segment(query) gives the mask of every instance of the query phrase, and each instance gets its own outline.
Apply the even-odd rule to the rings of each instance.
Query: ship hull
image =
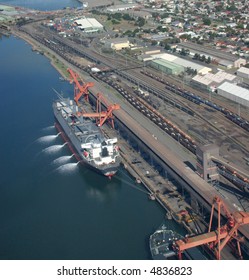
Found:
[[[54,109],[55,125],[56,129],[60,132],[63,139],[66,143],[78,162],[79,162],[84,166],[96,172],[109,178],[111,178],[118,171],[120,164],[120,160],[119,160],[111,166],[108,166],[100,168],[91,164],[82,156],[81,157],[82,152],[80,149],[80,145],[79,145],[77,137],[72,132],[70,128],[65,121],[60,113],[55,111]]]

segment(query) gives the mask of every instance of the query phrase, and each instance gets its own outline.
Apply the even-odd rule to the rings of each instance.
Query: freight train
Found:
[[[249,122],[243,118],[236,114],[223,107],[218,105],[211,101],[183,89],[179,87],[177,87],[173,84],[171,84],[163,79],[147,71],[141,70],[141,73],[157,80],[164,84],[166,89],[171,91],[194,103],[198,105],[203,104],[204,104],[224,114],[227,119],[238,125],[244,129],[249,132]]]

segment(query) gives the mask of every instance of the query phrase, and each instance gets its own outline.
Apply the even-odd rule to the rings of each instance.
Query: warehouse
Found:
[[[130,47],[130,43],[128,39],[126,38],[116,38],[112,39],[106,39],[104,43],[105,43],[105,47],[108,48],[112,48],[110,49],[116,50],[118,51],[123,49],[128,48]]]
[[[182,67],[186,70],[188,68],[190,68],[197,71],[198,74],[203,74],[201,75],[207,74],[207,73],[212,71],[212,69],[208,67],[206,67],[188,60],[166,53],[162,53],[160,54],[152,55],[152,58],[157,59],[157,58],[162,59],[168,62],[174,63],[174,64]]]
[[[217,88],[217,93],[222,96],[231,100],[239,104],[249,107],[249,90],[246,89],[233,84],[228,82],[225,82]]]
[[[184,67],[181,66],[170,62],[163,59],[156,59],[154,60],[153,60],[149,63],[151,67],[155,68],[156,69],[163,72],[164,73],[172,75],[178,75],[184,71]]]
[[[102,25],[94,18],[83,18],[75,21],[76,25],[77,23],[78,28],[84,32],[89,33],[98,32],[103,30],[103,25]]]
[[[126,4],[114,5],[107,8],[106,11],[109,12],[113,13],[118,12],[126,11],[132,9],[139,8],[139,5],[137,4],[133,4],[134,3],[130,4]]]
[[[217,61],[218,65],[223,66],[227,68],[235,67],[238,68],[246,64],[246,60],[243,58],[238,57],[230,53],[209,47],[190,42],[182,42],[177,46],[177,50],[181,50],[182,48],[187,49],[190,51],[190,55],[192,56],[196,53],[202,56],[203,54],[206,58],[210,57],[213,60]]]
[[[241,67],[241,68],[237,70],[237,76],[242,78],[244,83],[249,84],[249,68],[243,67]]]
[[[241,78],[231,74],[224,71],[220,71],[214,74],[212,73],[209,73],[205,75],[197,75],[192,78],[191,82],[192,86],[193,86],[199,89],[205,90],[211,92],[215,91],[219,85],[226,81],[236,84],[240,82],[241,80]]]

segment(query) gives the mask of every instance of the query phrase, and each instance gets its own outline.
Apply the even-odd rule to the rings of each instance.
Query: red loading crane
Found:
[[[104,97],[101,93],[98,93],[97,96],[97,109],[96,113],[79,113],[81,116],[86,117],[96,118],[96,122],[98,126],[102,126],[107,119],[110,123],[113,129],[114,127],[114,119],[113,112],[114,110],[118,110],[120,109],[120,105],[118,104],[108,104],[107,100]],[[104,104],[106,108],[106,111],[101,111],[101,104]]]
[[[80,76],[71,69],[69,67],[67,70],[69,73],[71,77],[70,83],[74,82],[75,86],[74,87],[74,99],[77,105],[79,105],[79,99],[80,99],[83,94],[85,99],[88,103],[89,100],[88,95],[89,95],[88,88],[94,86],[94,83],[92,82],[85,83],[78,77]],[[78,80],[80,79],[80,81]]]
[[[178,254],[179,259],[183,258],[182,257],[182,252],[187,249],[188,249],[202,245],[207,245],[210,250],[214,253],[215,257],[219,260],[221,257],[221,252],[227,243],[233,239],[237,240],[236,241],[237,249],[237,253],[240,259],[242,259],[240,244],[242,238],[238,234],[238,228],[243,225],[249,224],[249,213],[244,212],[240,211],[233,214],[230,213],[224,203],[219,197],[215,197],[212,207],[209,225],[208,232],[200,235],[176,241],[174,246]],[[215,204],[217,204],[218,218],[218,223],[216,231],[211,231],[212,224],[214,213]],[[221,226],[221,210],[226,215],[227,221],[225,225]]]

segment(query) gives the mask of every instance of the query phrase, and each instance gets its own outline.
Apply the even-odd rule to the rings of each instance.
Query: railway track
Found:
[[[231,140],[234,143],[239,146],[241,150],[248,154],[249,154],[249,152],[247,148],[245,147],[243,143],[232,137],[223,132],[222,130],[218,128],[207,119],[202,116],[202,115],[198,113],[198,109],[197,111],[196,109],[194,114],[207,123],[214,129],[218,132],[224,136],[225,136]],[[157,89],[154,89],[146,83],[139,79],[139,82],[140,86],[156,96],[162,98],[160,99],[165,100],[165,91]],[[120,76],[135,84],[137,84],[137,79],[135,75],[133,75],[125,73],[119,73]],[[202,103],[198,101],[199,102],[194,102],[198,105],[200,105]],[[117,73],[117,71],[113,71],[116,73]],[[184,109],[186,107],[185,105]]]
[[[169,126],[169,123],[159,115],[154,112],[155,108],[146,106],[141,101],[140,99],[134,100],[134,96],[130,96],[130,100],[128,100],[132,105],[132,101],[138,108],[138,105],[142,111],[142,105],[146,107],[144,111],[150,114],[151,120],[162,128],[165,132],[169,134],[176,140],[185,147],[192,152],[196,149],[196,145],[194,140],[190,137],[190,141],[187,135],[184,139],[184,134],[181,134],[181,131],[177,129],[179,128]],[[72,60],[70,56],[70,52],[73,52],[79,55],[81,55],[81,51],[77,50],[73,51],[70,46],[67,50],[69,49],[69,53],[66,53],[66,49],[60,48],[56,45],[54,45],[54,49],[53,50],[70,63],[77,67],[77,68],[82,70],[84,71],[88,71],[84,67],[73,60]],[[35,38],[35,35],[33,34],[35,40],[36,40],[42,44],[44,44],[44,39],[39,37],[39,36]],[[245,229],[241,232],[248,238],[248,229]],[[99,62],[99,60],[95,58],[95,61],[92,60],[95,63]],[[47,47],[52,49],[52,48],[48,43]],[[164,123],[160,122],[159,119],[160,117],[160,120],[165,121]],[[91,56],[88,58],[91,60]],[[125,94],[125,91],[122,93]],[[129,95],[126,96],[129,97]],[[193,151],[190,150],[192,149]]]
[[[191,144],[187,147],[191,152],[195,153],[195,149],[196,145],[194,140],[188,135],[158,112],[157,112],[156,108],[148,104],[148,100],[151,103],[145,96],[141,95],[139,97],[135,96],[140,93],[138,91],[134,91],[134,93],[129,93],[112,80],[104,75],[95,73],[93,77],[101,80],[113,87],[135,107],[158,125],[162,128],[162,125],[159,125],[165,122],[167,124],[165,128],[163,128],[166,132],[170,127],[170,135],[186,147],[186,140],[191,138],[193,146]],[[249,152],[244,146],[241,142],[226,134],[220,129],[213,124],[196,111],[195,110],[195,115],[207,123],[216,131],[230,139],[234,143],[240,147],[245,153],[249,153]],[[161,98],[161,99],[165,100],[165,96],[160,92],[156,92],[156,96]],[[154,92],[146,85],[142,86],[150,92]]]
[[[192,109],[190,103],[186,104],[186,100],[182,101],[175,96],[178,89],[172,85],[167,89],[162,90],[157,88],[159,83],[164,83],[168,84],[168,82],[157,78],[154,76],[148,75],[150,79],[149,83],[147,83],[142,79],[146,73],[142,71],[140,71],[144,73],[138,73],[133,69],[131,74],[119,69],[133,68],[136,64],[132,64],[127,65],[127,63],[123,58],[118,60],[114,58],[109,57],[107,58],[102,54],[92,51],[87,52],[82,50],[82,48],[75,46],[74,42],[64,40],[56,34],[49,34],[49,39],[50,41],[42,39],[40,36],[36,36],[34,32],[31,35],[35,39],[46,45],[51,48],[55,51],[66,60],[78,67],[82,70],[86,71],[87,69],[74,61],[70,57],[67,52],[82,56],[97,64],[102,63],[105,65],[115,73],[136,85],[137,85],[158,97],[172,106],[177,108],[191,115],[196,114],[200,118],[208,123],[217,131],[224,135],[226,134],[216,127],[210,122],[199,114],[197,108]],[[239,146],[244,152],[249,153],[249,152],[244,146],[244,145],[237,140],[229,136],[229,139]],[[200,101],[195,100],[193,105],[200,105]]]

